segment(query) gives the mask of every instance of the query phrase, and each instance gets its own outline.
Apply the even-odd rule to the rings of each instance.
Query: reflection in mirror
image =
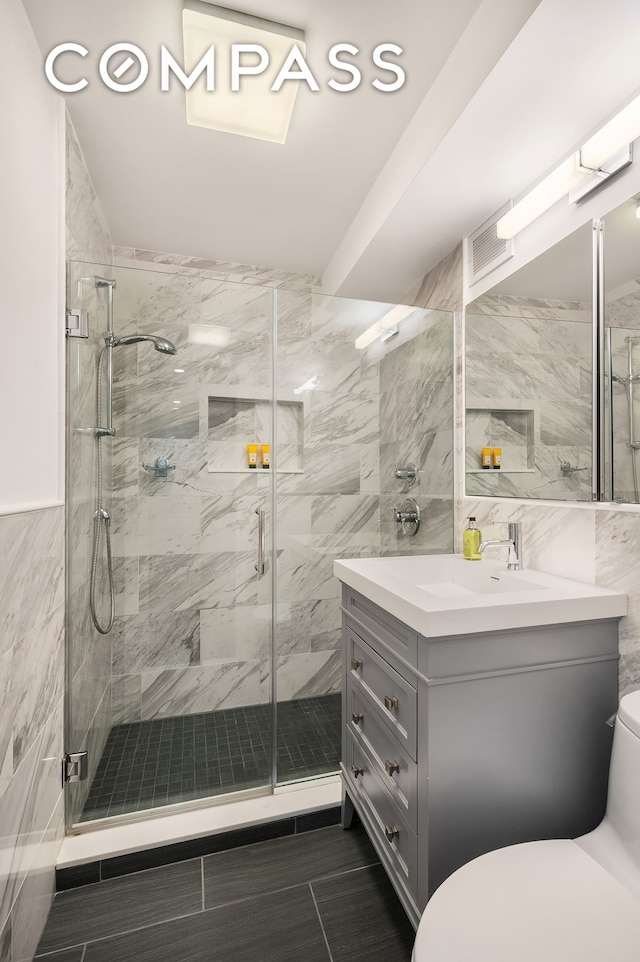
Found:
[[[606,474],[611,500],[628,503],[640,503],[640,314],[640,221],[637,216],[638,200],[634,196],[604,217],[605,273],[605,322],[608,329],[607,348],[607,372],[611,374],[605,394],[607,403]]]
[[[466,495],[591,501],[592,479],[592,227],[587,224],[469,305],[466,310]],[[484,466],[483,449],[490,449],[489,466]]]

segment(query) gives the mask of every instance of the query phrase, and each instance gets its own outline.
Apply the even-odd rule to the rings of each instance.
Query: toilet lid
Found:
[[[640,958],[640,902],[593,859],[570,840],[551,840],[516,845],[486,854],[465,865],[444,882],[429,901],[418,928],[414,950],[413,962],[589,962],[614,959],[618,962],[637,962]]]

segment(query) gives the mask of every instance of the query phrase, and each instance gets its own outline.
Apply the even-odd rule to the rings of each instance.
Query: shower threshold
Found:
[[[166,806],[267,786],[271,780],[271,706],[257,705],[113,726],[109,735],[80,819],[80,823],[141,812]],[[277,769],[279,782],[297,781],[338,771],[340,758],[341,704],[340,693],[278,703]]]

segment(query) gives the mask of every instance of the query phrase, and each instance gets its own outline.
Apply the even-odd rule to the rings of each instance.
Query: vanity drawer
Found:
[[[417,693],[415,688],[374,651],[351,629],[347,626],[346,633],[347,678],[355,689],[363,691],[373,704],[379,716],[405,748],[412,758],[416,757]]]
[[[378,849],[390,862],[395,872],[415,899],[417,891],[417,837],[373,770],[366,754],[349,732],[347,736],[347,751],[348,763],[345,767],[349,778],[350,790],[360,802],[365,814],[368,818],[372,829],[372,840]],[[363,773],[355,777],[353,769]]]
[[[347,692],[348,716],[348,729],[351,736],[347,746],[357,745],[366,756],[371,770],[391,795],[398,808],[414,831],[417,831],[417,764],[401,747],[395,738],[370,709],[368,700],[350,685]],[[352,712],[363,717],[356,725],[352,719]],[[355,764],[353,758],[349,755],[346,762],[348,768]]]
[[[343,585],[343,606],[348,624],[368,643],[382,654],[402,675],[410,675],[412,666],[417,666],[418,634],[385,611],[349,587]],[[400,662],[395,655],[407,662],[408,666]]]

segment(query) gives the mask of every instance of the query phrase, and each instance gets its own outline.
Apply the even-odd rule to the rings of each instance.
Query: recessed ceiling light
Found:
[[[215,48],[215,90],[207,90],[202,76],[186,93],[188,124],[279,143],[285,143],[299,83],[290,79],[276,91],[270,90],[281,67],[294,45],[305,55],[304,34],[301,30],[223,8],[202,0],[186,0],[183,15],[183,31],[185,66],[187,71],[193,70],[210,47]],[[235,56],[235,73],[247,71],[241,78],[238,91],[231,90],[232,60]],[[265,70],[259,51],[239,50],[240,44],[262,48],[268,53],[269,63]]]

